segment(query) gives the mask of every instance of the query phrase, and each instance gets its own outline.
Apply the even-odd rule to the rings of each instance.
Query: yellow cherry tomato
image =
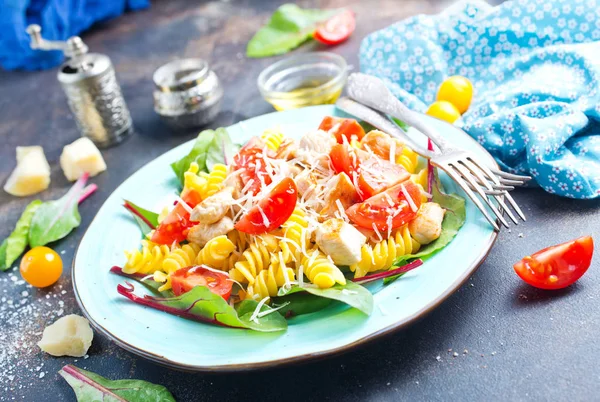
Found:
[[[20,264],[20,271],[21,275],[26,282],[35,287],[41,288],[49,286],[57,282],[62,273],[63,267],[63,263],[61,257],[53,250],[47,247],[41,246],[37,246],[28,251],[23,257]]]
[[[432,103],[428,109],[426,114],[439,119],[450,123],[454,123],[460,116],[460,113],[456,107],[452,103],[445,101],[437,101]]]
[[[437,94],[437,101],[446,101],[452,103],[462,115],[469,108],[473,94],[473,87],[471,82],[466,78],[462,76],[452,76],[448,78],[441,84]]]

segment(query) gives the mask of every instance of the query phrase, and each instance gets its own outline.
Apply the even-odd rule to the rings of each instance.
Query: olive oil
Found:
[[[270,98],[266,99],[278,111],[293,109],[308,106],[327,104],[334,104],[341,94],[342,88],[338,86],[331,86],[325,85],[332,80],[332,76],[323,76],[319,77],[313,77],[307,78],[283,93],[278,93],[277,98]]]

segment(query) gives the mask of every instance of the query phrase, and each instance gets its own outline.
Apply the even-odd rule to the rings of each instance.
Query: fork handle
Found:
[[[420,114],[413,111],[408,108],[399,100],[394,96],[381,79],[373,76],[362,73],[353,73],[348,78],[347,90],[350,97],[358,102],[370,107],[378,111],[399,119],[418,130],[434,142],[435,145],[443,152],[452,149],[452,145],[427,124],[423,120]]]

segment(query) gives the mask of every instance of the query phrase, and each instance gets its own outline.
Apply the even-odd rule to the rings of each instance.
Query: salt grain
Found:
[[[39,377],[41,379],[45,376],[45,372],[40,372]]]
[[[437,355],[439,356],[436,356],[436,360],[439,361],[441,361],[441,356]]]

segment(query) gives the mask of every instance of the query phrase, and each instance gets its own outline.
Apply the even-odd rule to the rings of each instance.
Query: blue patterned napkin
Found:
[[[456,123],[486,148],[506,170],[516,173],[530,173],[545,191],[572,198],[596,198],[600,195],[600,4],[594,0],[517,0],[493,8],[486,3],[470,1],[458,4],[436,16],[419,15],[400,22],[368,36],[361,45],[360,60],[361,71],[381,77],[398,97],[414,110],[425,111],[434,100],[438,86],[447,76],[458,74],[468,77],[474,83],[475,95],[471,107]]]

